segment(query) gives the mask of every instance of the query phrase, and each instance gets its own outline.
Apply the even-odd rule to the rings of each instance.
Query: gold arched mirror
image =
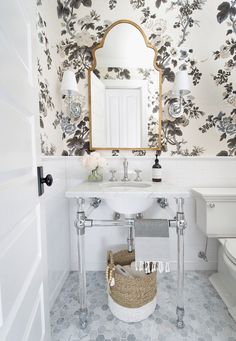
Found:
[[[156,65],[157,55],[157,51],[155,47],[151,45],[142,29],[135,23],[128,20],[119,20],[111,25],[107,30],[101,42],[93,50],[93,63],[89,73],[89,100],[90,122],[90,149],[136,149],[160,149],[161,143],[161,124],[162,102],[162,73],[160,68]]]

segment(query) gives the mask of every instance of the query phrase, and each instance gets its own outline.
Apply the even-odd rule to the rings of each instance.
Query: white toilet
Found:
[[[214,274],[209,278],[212,284],[215,288],[228,308],[229,312],[236,322],[236,238],[231,238],[225,239],[221,238],[223,239],[219,239],[218,258],[218,272]]]
[[[218,272],[213,274],[209,279],[219,294],[226,305],[231,315],[236,322],[236,188],[196,188],[191,191],[196,200],[196,219],[197,225],[205,235],[211,238],[217,238],[219,242],[218,253]]]

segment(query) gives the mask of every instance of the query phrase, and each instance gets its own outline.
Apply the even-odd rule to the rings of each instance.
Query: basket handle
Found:
[[[108,250],[107,255],[107,263],[108,267],[110,264],[113,268],[114,264],[114,259],[113,254],[111,250]]]
[[[110,249],[107,253],[107,261],[106,274],[106,278],[109,287],[115,285],[114,274],[115,268],[113,254],[111,250]]]

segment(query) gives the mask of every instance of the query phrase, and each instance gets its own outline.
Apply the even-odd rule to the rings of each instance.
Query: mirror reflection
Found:
[[[101,43],[93,51],[94,62],[92,68],[89,72],[89,93],[90,107],[91,149],[158,149],[160,146],[160,135],[161,89],[161,70],[154,66],[157,52],[148,42],[142,29],[134,23],[124,20],[112,24],[108,29]]]

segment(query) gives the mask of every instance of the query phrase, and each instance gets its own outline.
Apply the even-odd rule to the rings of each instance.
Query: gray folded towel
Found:
[[[135,237],[151,237],[168,238],[169,236],[169,223],[167,219],[141,219],[135,221]]]
[[[169,250],[170,246],[169,230],[169,224],[167,219],[144,219],[135,221],[135,257],[136,261],[155,262],[169,262]]]

